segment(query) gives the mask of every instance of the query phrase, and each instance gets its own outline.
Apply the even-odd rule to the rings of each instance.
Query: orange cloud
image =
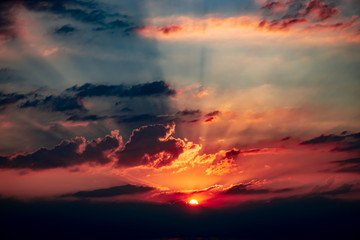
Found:
[[[289,18],[277,20],[265,20],[258,16],[244,16],[224,18],[215,18],[211,17],[205,18],[198,18],[181,16],[177,18],[160,18],[148,19],[149,24],[142,27],[138,28],[138,33],[144,37],[167,41],[205,40],[228,39],[230,40],[239,38],[250,39],[268,38],[270,34],[275,34],[297,39],[304,37],[304,41],[308,41],[314,38],[318,41],[322,39],[329,42],[329,38],[339,41],[357,41],[356,34],[357,32],[356,27],[359,23],[356,15],[350,19],[342,18],[333,18],[336,14],[331,10],[316,10],[308,10],[312,13],[318,13],[317,16],[326,22],[314,22],[306,16],[311,13],[303,14],[304,17]],[[334,29],[345,33],[340,35],[333,32]],[[323,29],[319,33],[317,29]],[[308,33],[313,34],[309,37]],[[332,14],[330,18],[328,14]]]
[[[57,52],[59,48],[57,47],[52,47],[54,48],[44,50],[42,54],[44,56],[48,56],[53,54]]]

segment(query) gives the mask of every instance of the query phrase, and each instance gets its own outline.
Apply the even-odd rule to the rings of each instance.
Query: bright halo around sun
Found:
[[[192,205],[198,205],[199,204],[197,200],[195,199],[193,199],[189,201],[189,204]]]

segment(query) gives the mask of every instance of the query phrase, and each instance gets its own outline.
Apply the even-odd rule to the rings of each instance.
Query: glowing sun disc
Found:
[[[188,202],[192,205],[198,205],[199,204],[197,200],[195,199],[193,199]]]

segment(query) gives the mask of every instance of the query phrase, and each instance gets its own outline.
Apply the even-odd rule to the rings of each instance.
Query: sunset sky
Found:
[[[171,213],[168,217],[185,225],[195,207],[200,212],[196,221],[214,221],[223,217],[232,209],[250,205],[267,212],[266,203],[274,203],[268,212],[307,206],[317,209],[318,219],[360,212],[360,1],[354,0],[152,0],[1,0],[0,8],[0,208],[4,210],[10,205],[16,210],[5,212],[23,225],[38,208],[43,214],[42,205],[49,209],[77,209],[76,204],[91,212],[98,206],[104,206],[105,211],[120,213],[130,204],[128,212],[141,215],[143,221],[169,208]],[[170,228],[156,237],[213,236],[191,228],[189,235],[177,234],[176,228]],[[233,232],[228,234],[214,230],[214,237],[240,237]],[[330,205],[330,214],[316,208],[323,202]],[[197,206],[187,206],[191,198],[199,201]],[[136,226],[129,221],[126,235]],[[0,230],[0,234],[10,239],[9,231]],[[347,226],[356,223],[349,217]],[[284,204],[284,209],[278,206],[277,200]],[[39,222],[47,218],[40,214]],[[10,223],[2,219],[3,227]],[[347,231],[349,238],[355,232]]]

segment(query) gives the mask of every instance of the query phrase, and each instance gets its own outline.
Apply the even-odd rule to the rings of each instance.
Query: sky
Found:
[[[285,240],[303,224],[306,231],[300,237],[336,236],[347,240],[357,234],[352,227],[359,223],[355,213],[360,213],[360,1],[355,0],[180,0],[2,0],[0,6],[0,206],[8,217],[1,219],[0,235],[7,239],[22,235],[13,235],[11,221],[26,229],[31,235],[46,239],[56,230],[49,226],[40,233],[33,229],[51,219],[63,227],[62,218],[82,221],[77,230],[66,225],[67,232],[79,237],[104,235],[88,235],[79,230],[94,225],[110,239],[113,235],[112,226],[118,221],[124,238],[157,238],[210,237],[236,239],[241,237],[233,222],[240,221],[244,239],[262,239],[262,235],[256,232],[256,226]],[[150,222],[142,233],[136,232],[137,222],[143,226]],[[274,231],[277,227],[291,225],[286,231]],[[198,206],[189,206],[190,199],[197,199]],[[169,226],[155,231],[155,225]],[[207,224],[216,228],[194,227]],[[315,221],[321,222],[322,226],[314,227]],[[181,227],[188,230],[186,234],[180,231]],[[304,213],[293,209],[304,209]],[[27,224],[35,219],[34,225]],[[163,218],[171,219],[169,224]]]

